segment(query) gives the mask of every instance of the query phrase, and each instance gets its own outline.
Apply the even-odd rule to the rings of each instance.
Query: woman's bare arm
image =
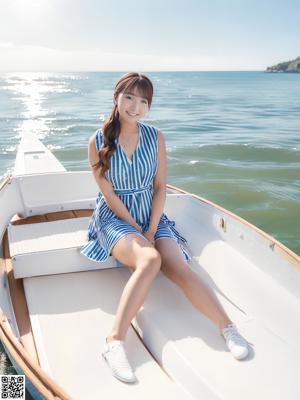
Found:
[[[94,177],[104,198],[106,203],[117,216],[121,219],[127,222],[133,226],[141,232],[141,229],[129,212],[124,204],[120,199],[115,193],[111,184],[105,177],[100,177],[100,173],[99,168],[96,168],[99,162],[99,158],[98,153],[96,149],[96,133],[90,137],[88,145],[88,155],[90,167],[92,171]]]
[[[158,128],[158,154],[157,158],[158,162],[158,166],[156,175],[154,179],[154,192],[152,204],[151,214],[149,227],[149,231],[155,234],[159,222],[164,209],[166,197],[166,171],[167,167],[166,154],[166,149],[164,137],[161,131]]]

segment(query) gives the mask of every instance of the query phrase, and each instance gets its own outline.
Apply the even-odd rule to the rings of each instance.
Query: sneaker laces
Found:
[[[247,343],[247,341],[242,337],[233,324],[231,324],[226,327],[226,328],[223,329],[223,336],[225,337],[226,341],[231,341],[238,345],[246,345]]]
[[[117,340],[110,342],[108,345],[108,349],[107,351],[112,355],[114,360],[117,364],[118,368],[125,369],[130,369],[131,372],[133,370],[132,369],[127,358],[126,352],[122,341]]]

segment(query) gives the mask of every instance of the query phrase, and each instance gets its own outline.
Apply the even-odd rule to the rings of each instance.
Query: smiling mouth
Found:
[[[139,115],[137,114],[131,114],[127,111],[126,111],[129,116],[133,117]]]

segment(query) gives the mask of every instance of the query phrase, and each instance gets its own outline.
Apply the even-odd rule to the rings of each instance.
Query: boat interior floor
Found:
[[[148,297],[129,330],[126,339],[129,360],[135,371],[139,382],[134,388],[116,381],[101,357],[101,352],[105,338],[112,327],[119,299],[130,274],[124,267],[111,269],[29,278],[24,278],[24,286],[33,332],[41,364],[44,370],[67,391],[79,399],[97,398],[104,395],[113,397],[130,392],[133,399],[137,396],[163,398],[167,393],[176,398],[185,398],[182,388],[189,392],[192,398],[221,399],[238,399],[240,394],[247,390],[243,395],[243,399],[252,399],[259,386],[263,398],[282,399],[287,387],[292,387],[296,382],[296,371],[291,369],[291,359],[299,357],[293,348],[261,321],[246,316],[224,298],[221,301],[251,345],[251,351],[247,360],[240,362],[234,359],[228,351],[224,341],[213,324],[196,310],[191,305],[176,286],[159,273],[151,289]],[[166,366],[166,370],[173,380],[173,384],[158,363]],[[92,387],[82,385],[82,378],[92,382]],[[151,355],[146,349],[153,346],[153,350]],[[141,341],[137,332],[141,335],[147,347]],[[284,364],[286,373],[281,373]],[[274,391],[274,379],[276,383],[276,391]]]
[[[135,385],[122,383],[113,377],[109,368],[101,355],[106,337],[111,329],[121,293],[129,277],[130,273],[123,268],[100,270],[30,278],[24,278],[24,287],[37,349],[42,367],[61,387],[75,399],[119,398],[129,396],[133,399],[138,398],[152,399],[154,397],[159,399],[169,395],[175,399],[187,399],[191,397],[165,373],[146,348],[134,328],[130,326],[126,338],[125,345],[130,363],[135,371],[138,381]]]

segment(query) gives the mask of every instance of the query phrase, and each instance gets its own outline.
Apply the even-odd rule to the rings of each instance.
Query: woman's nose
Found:
[[[131,107],[130,109],[132,113],[134,113],[138,111],[139,107],[139,106],[138,102],[134,102]]]

